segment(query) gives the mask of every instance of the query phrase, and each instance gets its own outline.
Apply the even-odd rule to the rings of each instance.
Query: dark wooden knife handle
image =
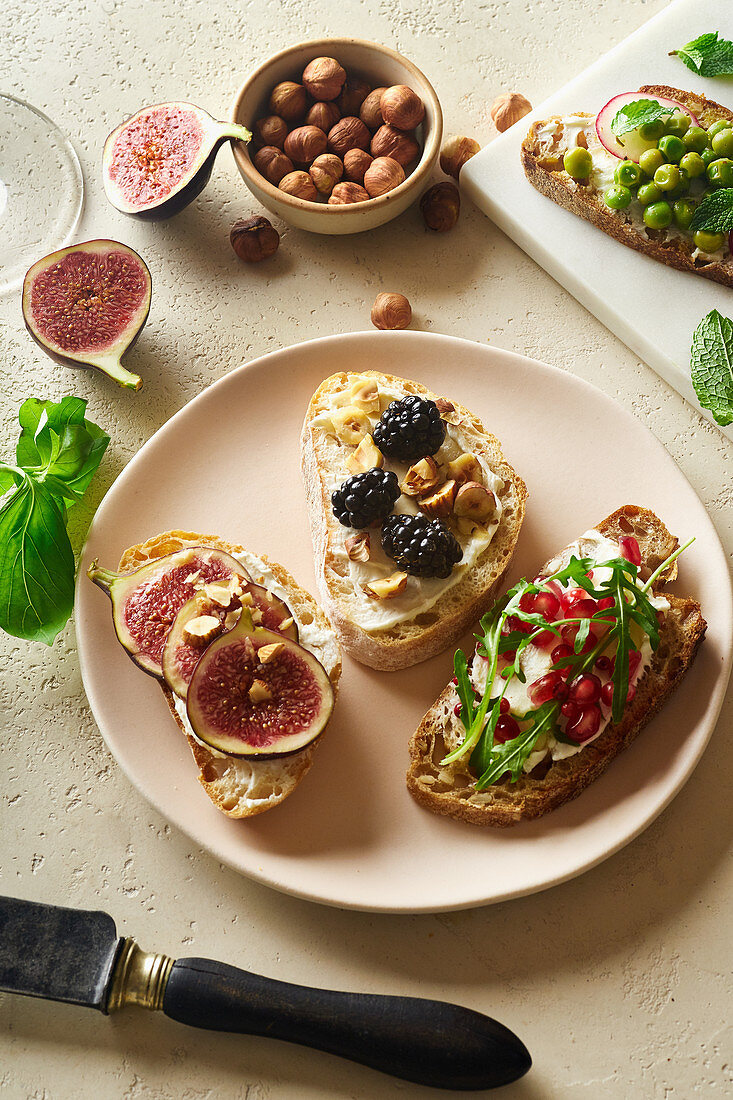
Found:
[[[531,1065],[531,1057],[522,1042],[508,1028],[486,1016],[466,1008],[434,1000],[323,990],[280,982],[206,959],[192,958],[175,961],[164,993],[163,1010],[172,1019],[200,1028],[266,1036],[319,1049],[423,1085],[464,1090],[486,1089],[510,1083],[523,1075]]]

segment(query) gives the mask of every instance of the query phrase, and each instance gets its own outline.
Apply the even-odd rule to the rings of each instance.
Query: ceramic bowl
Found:
[[[239,144],[234,147],[235,161],[245,182],[258,201],[274,214],[297,228],[320,234],[351,234],[375,228],[400,214],[419,197],[428,185],[431,172],[439,155],[442,135],[442,111],[434,89],[422,72],[411,62],[393,50],[378,44],[353,38],[332,38],[309,41],[283,50],[258,67],[242,85],[234,101],[231,119],[252,129],[255,120],[267,114],[269,97],[274,86],[284,80],[300,81],[305,65],[318,56],[336,57],[350,76],[360,76],[374,87],[406,84],[422,97],[426,116],[416,134],[423,150],[414,169],[401,185],[384,195],[359,203],[340,205],[305,200],[289,195],[267,181],[253,165],[249,147]]]

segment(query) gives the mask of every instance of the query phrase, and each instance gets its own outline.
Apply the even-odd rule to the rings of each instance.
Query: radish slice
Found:
[[[637,130],[628,131],[620,141],[613,132],[611,125],[618,112],[629,103],[645,99],[651,99],[669,107],[671,112],[678,112],[688,115],[691,120],[691,125],[698,125],[698,120],[691,111],[682,104],[672,99],[658,96],[650,96],[640,92],[631,92],[614,96],[601,110],[596,119],[596,132],[601,143],[609,153],[621,159],[628,159],[637,162],[642,153],[657,146],[657,141],[642,139]]]

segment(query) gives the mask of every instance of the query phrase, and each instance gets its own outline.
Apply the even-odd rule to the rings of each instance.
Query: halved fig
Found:
[[[196,665],[188,688],[187,707],[188,718],[197,737],[212,748],[229,755],[265,758],[290,754],[302,750],[322,733],[332,713],[334,698],[332,685],[324,668],[309,651],[280,634],[252,624],[251,616],[245,608],[233,629],[211,642]]]
[[[654,96],[639,92],[630,92],[617,95],[605,104],[596,118],[596,130],[599,140],[609,153],[621,159],[629,159],[637,162],[642,153],[657,146],[657,140],[644,140],[636,129],[629,131],[620,138],[615,135],[612,129],[612,123],[619,111],[630,103],[642,100],[653,100],[669,108],[670,115],[680,113],[689,115],[692,125],[698,125],[698,120],[690,110],[678,101],[660,96]]]
[[[103,153],[103,181],[108,200],[122,213],[148,220],[160,220],[178,213],[197,197],[210,179],[216,154],[225,140],[250,141],[251,133],[243,126],[228,122],[219,122],[193,104],[174,102],[144,107],[114,130],[106,140]]]
[[[181,607],[195,595],[197,585],[226,580],[236,576],[248,583],[249,576],[243,566],[229,554],[209,547],[188,548],[148,563],[134,572],[123,574],[99,568],[96,561],[89,567],[88,576],[111,597],[113,620],[119,641],[137,665],[150,675],[163,678],[161,659],[168,634]]]
[[[23,287],[22,306],[26,327],[36,341],[54,360],[65,364],[95,367],[123,386],[137,390],[142,384],[140,377],[123,367],[120,359],[134,345],[147,318],[150,306],[152,284],[149,269],[137,252],[122,243],[106,239],[89,241],[57,251],[36,262],[26,274]]]

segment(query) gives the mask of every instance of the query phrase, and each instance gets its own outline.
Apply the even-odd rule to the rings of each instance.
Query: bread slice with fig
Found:
[[[265,742],[258,744],[262,752],[243,756],[237,743],[232,751],[220,751],[212,741],[205,742],[195,733],[185,696],[201,663],[234,633],[238,615],[250,614],[259,625],[248,636],[264,644],[255,651],[260,663],[253,666],[259,679],[251,681],[248,671],[215,704],[223,708],[236,703],[235,695],[249,685],[249,700],[256,700],[277,714],[279,696],[268,691],[268,673],[294,649],[297,655],[310,654],[322,683],[327,682],[331,698],[325,701],[332,707],[341,671],[341,655],[332,626],[311,595],[280,565],[214,536],[174,529],[127,548],[121,556],[118,575],[105,572],[93,563],[88,576],[112,596],[117,635],[137,665],[157,677],[173,718],[188,740],[203,790],[219,810],[231,818],[246,818],[268,811],[290,796],[309,770],[331,710],[321,715],[316,736],[295,751],[285,751],[274,741],[272,753]],[[168,569],[170,601],[157,640],[150,631],[131,637],[119,620],[125,614],[134,626],[146,613],[146,599],[157,581],[156,564],[161,571]],[[177,684],[176,667],[168,668],[169,641],[181,616],[184,620],[181,649],[174,649],[173,658],[180,654],[179,669],[185,673],[185,683],[176,695],[168,683]],[[141,582],[137,589],[131,583],[116,602],[111,586],[140,574]],[[192,615],[185,621],[185,606],[193,605]],[[269,709],[262,721],[262,725],[273,720]],[[246,592],[258,593],[254,604]],[[232,577],[226,570],[229,563],[235,571]]]
[[[657,515],[629,504],[609,516],[544,566],[536,583],[544,596],[521,596],[531,602],[514,606],[543,609],[539,617],[551,620],[554,614],[569,615],[563,593],[577,599],[575,591],[547,579],[569,566],[571,556],[605,560],[613,554],[619,559],[630,554],[626,547],[636,545],[639,587],[659,571],[650,588],[649,604],[658,619],[658,643],[652,651],[650,638],[632,624],[631,629],[639,649],[626,651],[628,681],[621,714],[614,714],[615,672],[620,650],[611,644],[599,659],[592,650],[587,658],[595,662],[578,677],[567,664],[569,653],[558,654],[556,643],[575,650],[572,638],[563,634],[530,643],[519,657],[499,655],[490,691],[491,696],[501,689],[500,671],[518,659],[526,678],[524,685],[510,676],[505,690],[507,703],[499,703],[493,747],[486,741],[472,752],[456,758],[467,735],[457,675],[427,712],[411,740],[407,787],[417,802],[430,811],[476,825],[506,827],[542,816],[578,796],[636,737],[667,700],[690,667],[707,628],[698,603],[692,598],[663,593],[663,586],[677,575],[676,562],[661,568],[679,546]],[[475,655],[467,657],[471,690],[481,689],[482,642]],[[589,633],[599,633],[598,645],[603,647],[604,613],[610,626],[614,612],[596,606]],[[601,712],[595,729],[586,722],[584,710]],[[543,722],[543,706],[550,723],[532,744],[531,738]],[[579,631],[572,608],[581,608],[577,602],[570,605],[570,631]],[[488,762],[484,776],[496,777],[483,786],[478,775]],[[496,646],[516,644],[517,634]],[[571,660],[582,661],[582,653]]]
[[[727,233],[721,236],[718,249],[708,254],[696,245],[692,232],[673,220],[669,226],[656,228],[645,224],[643,207],[636,192],[626,209],[612,209],[603,198],[608,188],[615,186],[614,171],[621,162],[621,148],[612,139],[606,143],[617,149],[615,156],[601,141],[600,134],[607,132],[599,116],[579,112],[573,115],[559,116],[533,122],[521,148],[521,159],[526,176],[533,187],[549,199],[592,224],[617,241],[668,266],[733,287],[733,262]],[[638,97],[675,102],[692,115],[697,125],[705,131],[721,119],[733,123],[733,111],[696,93],[665,86],[650,85],[639,88]],[[588,178],[574,178],[565,168],[565,155],[578,147],[587,150],[592,159],[592,169]],[[691,201],[695,205],[703,193],[704,176],[689,180]],[[651,178],[642,173],[642,182],[651,183]],[[656,201],[665,201],[668,192],[663,192]],[[636,160],[637,150],[630,159]]]
[[[524,517],[526,487],[505,457],[500,443],[471,411],[450,397],[436,395],[418,383],[374,370],[333,374],[320,385],[307,408],[302,431],[302,466],[320,595],[343,649],[358,661],[378,670],[398,670],[425,660],[451,645],[487,608],[510,563]]]

